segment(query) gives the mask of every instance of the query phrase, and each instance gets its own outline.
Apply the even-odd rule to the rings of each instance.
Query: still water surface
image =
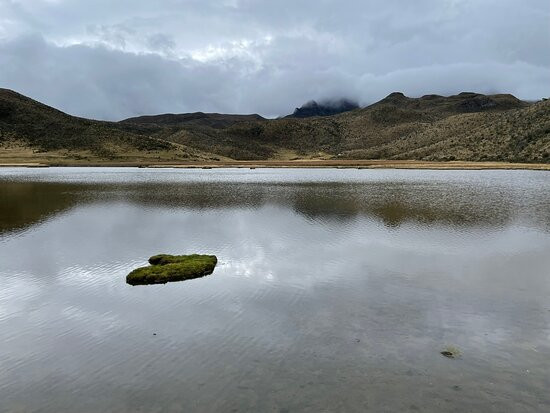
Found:
[[[550,412],[550,173],[533,171],[448,171],[245,169],[197,170],[90,168],[2,169],[0,176],[0,411],[157,412],[290,412],[301,411]],[[220,261],[214,273],[206,278],[164,285],[131,287],[125,283],[125,274],[157,253],[215,253]],[[453,360],[440,355],[447,345],[460,349],[461,357]]]

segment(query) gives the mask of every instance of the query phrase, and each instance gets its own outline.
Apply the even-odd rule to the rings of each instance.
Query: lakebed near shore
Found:
[[[281,169],[200,169],[83,167],[17,168],[0,168],[0,270],[1,288],[0,399],[7,409],[55,411],[116,411],[202,408],[207,411],[285,410],[336,411],[378,410],[399,411],[544,411],[549,404],[550,334],[549,278],[550,258],[550,180],[546,172],[497,170]],[[126,284],[125,275],[158,251],[173,253],[213,252],[219,257],[215,272],[207,277],[175,283],[134,288]],[[461,357],[449,358],[440,354],[458,348]]]

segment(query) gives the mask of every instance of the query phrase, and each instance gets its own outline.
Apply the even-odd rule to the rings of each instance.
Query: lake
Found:
[[[0,411],[39,412],[250,412],[365,412],[465,412],[550,412],[550,173],[538,171],[450,171],[318,169],[267,169],[1,168],[0,181]],[[156,253],[196,253],[216,254],[219,261],[214,273],[204,278],[162,285],[132,287],[125,282],[126,275]],[[460,351],[458,357],[450,360],[439,353],[449,347]]]

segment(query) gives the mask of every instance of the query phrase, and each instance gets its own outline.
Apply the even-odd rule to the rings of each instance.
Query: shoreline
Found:
[[[69,161],[53,162],[0,162],[0,167],[17,167],[36,168],[59,167],[133,167],[159,169],[164,168],[190,169],[246,168],[250,169],[277,168],[323,168],[346,169],[416,169],[449,170],[535,170],[550,171],[550,164],[531,163],[456,161],[439,162],[434,161],[396,160],[296,160],[292,161],[280,160],[266,160],[262,161],[226,161],[206,162],[202,161],[192,162],[108,162],[73,162]]]

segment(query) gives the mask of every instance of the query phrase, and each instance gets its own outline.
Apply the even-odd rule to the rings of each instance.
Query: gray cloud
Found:
[[[72,114],[105,119],[116,119],[146,113],[204,111],[243,113],[257,112],[269,116],[285,114],[310,99],[326,99],[343,96],[368,104],[397,89],[413,96],[429,93],[450,94],[466,90],[490,93],[509,92],[527,100],[550,95],[550,4],[545,0],[528,0],[521,3],[511,0],[422,0],[411,2],[392,0],[349,1],[344,4],[331,0],[313,2],[232,0],[222,1],[174,0],[150,1],[0,0],[0,86],[14,89]]]

